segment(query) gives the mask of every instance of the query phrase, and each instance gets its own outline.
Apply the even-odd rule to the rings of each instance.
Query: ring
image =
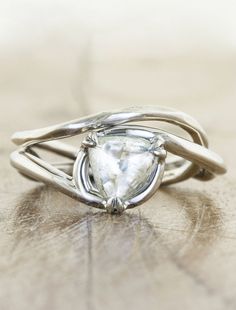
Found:
[[[19,147],[11,155],[11,163],[20,173],[29,178],[52,186],[67,195],[87,205],[106,210],[110,213],[121,213],[125,210],[139,205],[148,199],[156,192],[160,185],[167,185],[182,181],[192,177],[204,181],[214,178],[216,174],[225,174],[226,168],[222,158],[215,153],[208,149],[208,141],[204,131],[197,121],[185,113],[162,107],[148,108],[131,108],[120,111],[110,112],[104,112],[46,128],[29,131],[16,132],[11,139]],[[190,140],[162,129],[139,125],[144,121],[166,122],[180,127],[190,135]],[[50,163],[42,158],[38,153],[40,149],[68,158],[66,163]],[[79,135],[85,135],[82,142],[76,146],[59,141],[55,141]],[[135,122],[139,124],[129,124]]]

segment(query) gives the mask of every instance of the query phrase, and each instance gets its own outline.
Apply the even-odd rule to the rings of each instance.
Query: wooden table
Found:
[[[1,110],[0,120],[1,134],[0,155],[1,163],[0,202],[0,310],[68,310],[72,309],[105,310],[127,309],[132,310],[180,310],[185,309],[198,310],[236,309],[236,152],[235,89],[236,59],[228,55],[213,59],[200,56],[153,60],[147,63],[113,64],[99,62],[80,66],[77,73],[63,75],[52,60],[51,67],[41,59],[36,59],[27,54],[22,54],[14,67],[3,66],[4,77],[0,94]],[[47,187],[24,179],[9,165],[9,154],[14,148],[10,141],[10,135],[16,130],[36,128],[72,119],[89,113],[132,105],[144,105],[148,103],[171,106],[184,111],[197,118],[207,130],[212,149],[224,156],[229,170],[228,174],[207,183],[192,180],[162,189],[149,201],[142,206],[119,216],[110,216],[81,204]],[[8,55],[8,63],[16,56]]]

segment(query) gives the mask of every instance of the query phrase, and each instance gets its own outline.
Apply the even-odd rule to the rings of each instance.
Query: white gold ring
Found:
[[[112,112],[105,112],[49,127],[30,131],[16,132],[11,140],[20,147],[11,154],[11,163],[20,173],[29,178],[52,186],[69,196],[91,206],[106,210],[110,213],[120,213],[127,209],[140,205],[154,194],[160,185],[167,185],[182,181],[192,177],[205,181],[211,179],[217,174],[224,174],[226,170],[223,160],[216,154],[208,149],[208,142],[205,132],[196,120],[184,113],[172,109],[160,107],[151,108],[130,108],[125,110]],[[133,122],[142,122],[145,121],[167,122],[179,126],[190,135],[191,141],[176,135],[159,129],[139,125],[129,124]],[[51,164],[39,157],[36,151],[40,148],[64,156],[71,161],[65,164]],[[56,140],[68,138],[86,133],[84,140],[80,146],[73,146]],[[172,161],[168,160],[167,154],[177,155]]]

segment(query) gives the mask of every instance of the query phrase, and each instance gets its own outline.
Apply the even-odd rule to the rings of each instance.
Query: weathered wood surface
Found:
[[[0,100],[1,104],[0,187],[0,310],[67,310],[74,309],[103,310],[128,309],[133,310],[232,309],[236,309],[236,170],[235,159],[236,139],[235,105],[236,97],[235,88],[236,58],[230,54],[220,55],[212,59],[206,55],[199,54],[153,59],[130,62],[122,58],[113,62],[92,60],[86,54],[72,60],[69,50],[56,54],[56,48],[46,48],[49,43],[45,42],[41,52],[37,46],[27,52],[23,51],[1,57],[1,83]],[[163,188],[146,204],[120,216],[110,216],[82,205],[51,189],[24,179],[10,167],[8,157],[14,147],[10,141],[10,135],[16,130],[36,128],[56,123],[99,111],[146,103],[171,106],[189,113],[197,118],[207,130],[212,148],[225,158],[229,171],[226,175],[206,184],[191,180],[175,186]]]

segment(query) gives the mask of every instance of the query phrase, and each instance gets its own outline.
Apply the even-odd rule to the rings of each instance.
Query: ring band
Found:
[[[11,154],[11,163],[20,173],[29,178],[52,186],[71,197],[91,206],[106,210],[110,213],[118,213],[141,204],[153,195],[161,184],[166,185],[182,181],[192,177],[202,180],[210,180],[217,174],[224,174],[226,170],[223,160],[215,153],[209,150],[207,137],[205,132],[196,120],[184,113],[172,109],[162,107],[148,108],[131,108],[115,112],[105,112],[49,127],[30,131],[16,132],[11,139],[15,144],[19,145],[18,149]],[[190,135],[191,141],[166,131],[129,123],[151,121],[166,122],[180,127]],[[42,159],[35,150],[40,148],[67,158],[71,161],[64,164],[51,164]],[[80,146],[73,146],[56,140],[63,139],[82,134],[87,134]],[[167,154],[175,155],[172,161]]]

